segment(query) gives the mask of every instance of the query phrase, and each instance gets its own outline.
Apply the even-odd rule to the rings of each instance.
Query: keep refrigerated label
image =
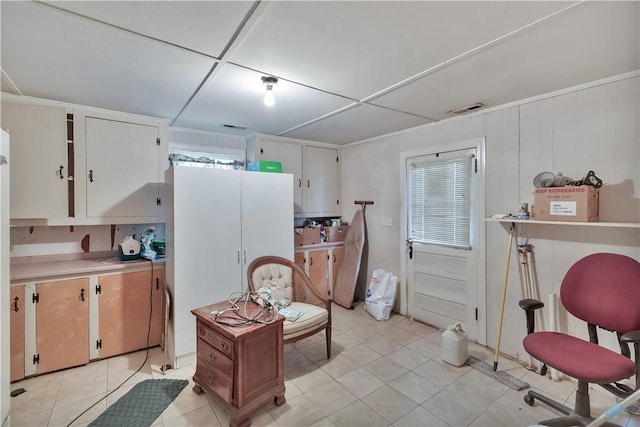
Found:
[[[577,216],[577,201],[550,201],[550,215],[567,216]]]

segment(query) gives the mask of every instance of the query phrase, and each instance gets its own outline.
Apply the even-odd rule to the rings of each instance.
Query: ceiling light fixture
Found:
[[[262,81],[266,86],[266,90],[264,100],[266,106],[270,107],[274,105],[273,88],[275,84],[277,84],[278,80],[276,77],[270,76],[263,76]]]

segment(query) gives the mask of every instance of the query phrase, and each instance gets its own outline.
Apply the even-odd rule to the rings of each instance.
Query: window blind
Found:
[[[472,156],[462,153],[454,158],[442,159],[432,155],[427,160],[411,163],[410,182],[410,222],[410,232],[412,241],[463,248],[470,248],[471,173]]]

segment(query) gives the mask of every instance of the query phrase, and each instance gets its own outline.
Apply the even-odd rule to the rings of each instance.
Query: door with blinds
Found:
[[[479,290],[484,284],[484,266],[480,264],[478,246],[482,238],[482,219],[484,215],[483,163],[482,159],[484,138],[430,149],[421,153],[412,153],[405,157],[406,182],[405,195],[407,249],[405,254],[407,287],[407,307],[409,316],[442,329],[459,322],[472,340],[478,340],[478,319],[484,312],[483,298],[479,298]]]

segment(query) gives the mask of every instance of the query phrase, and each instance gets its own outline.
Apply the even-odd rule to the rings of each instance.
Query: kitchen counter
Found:
[[[20,283],[51,278],[75,276],[90,274],[149,269],[149,260],[143,259],[132,261],[120,261],[117,252],[106,251],[86,254],[75,254],[40,256],[12,258],[10,266],[10,283]],[[159,258],[153,262],[154,266],[165,264],[165,258]]]

